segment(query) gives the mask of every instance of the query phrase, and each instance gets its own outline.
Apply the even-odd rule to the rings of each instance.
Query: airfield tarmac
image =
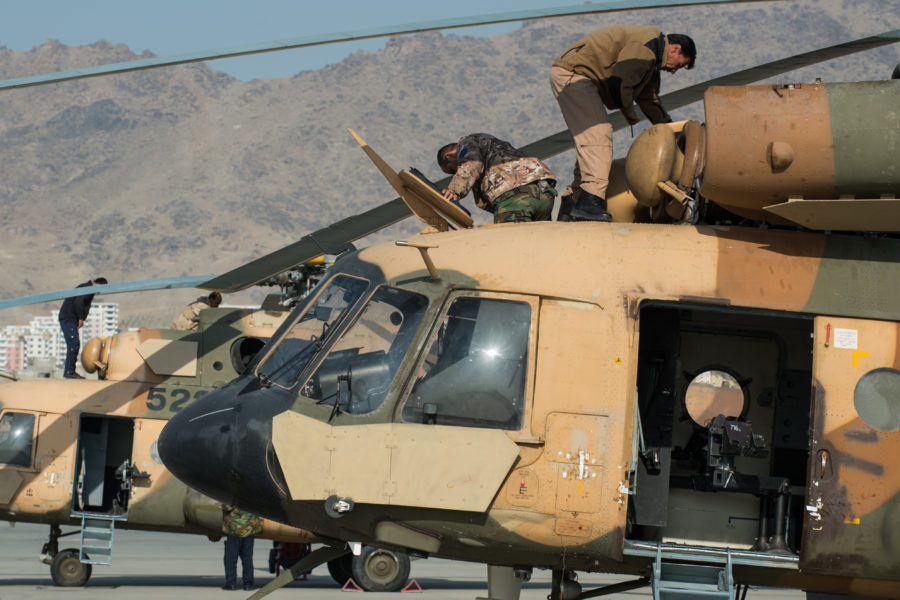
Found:
[[[223,592],[222,542],[212,543],[202,536],[116,530],[114,544],[114,558],[112,565],[95,565],[91,579],[85,588],[63,588],[54,586],[47,566],[39,561],[38,556],[49,526],[18,523],[14,527],[0,522],[0,600],[69,600],[93,598],[191,600],[199,599],[248,598],[250,592]],[[413,561],[410,575],[422,588],[422,593],[366,593],[365,600],[390,598],[416,600],[473,600],[487,595],[486,570],[483,565],[435,559]],[[314,570],[305,581],[297,581],[271,594],[269,598],[354,599],[358,593],[341,591],[323,566]],[[532,580],[523,586],[521,600],[545,600],[550,590],[550,571],[535,571]],[[255,548],[256,584],[262,586],[274,576],[269,573],[267,560],[271,542],[257,539]],[[805,594],[795,591],[751,590],[747,599],[802,600]],[[626,579],[616,576],[581,573],[579,579],[585,589]],[[640,600],[652,598],[649,587],[603,597],[613,600]],[[78,546],[77,535],[61,539],[61,549]]]

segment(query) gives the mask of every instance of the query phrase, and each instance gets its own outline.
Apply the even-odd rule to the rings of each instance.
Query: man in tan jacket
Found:
[[[612,159],[612,127],[606,109],[619,109],[632,126],[640,120],[635,111],[636,103],[652,123],[671,122],[659,99],[660,71],[675,72],[682,67],[693,68],[697,50],[692,39],[684,34],[662,34],[658,28],[650,26],[614,26],[595,31],[578,40],[554,61],[550,75],[551,87],[575,142],[576,160],[573,183],[561,199],[559,220],[587,220],[610,221],[611,217],[606,208],[606,192]]]

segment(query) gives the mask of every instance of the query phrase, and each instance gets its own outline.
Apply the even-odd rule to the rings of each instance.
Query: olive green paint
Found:
[[[814,284],[803,311],[818,314],[900,321],[900,305],[897,301],[900,296],[900,240],[884,238],[868,239],[858,235],[829,235]]]
[[[878,198],[883,194],[900,194],[900,164],[897,159],[900,149],[900,80],[829,84],[828,88],[832,135],[834,146],[836,195],[851,195],[861,198]]]

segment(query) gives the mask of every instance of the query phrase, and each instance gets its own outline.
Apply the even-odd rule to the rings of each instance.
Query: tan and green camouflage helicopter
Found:
[[[221,534],[221,503],[187,487],[163,468],[156,450],[157,436],[168,418],[207,392],[235,378],[288,314],[288,308],[313,287],[323,273],[321,255],[336,255],[352,248],[348,243],[411,215],[405,204],[399,199],[318,231],[285,248],[215,279],[207,276],[124,282],[50,293],[0,302],[0,309],[60,299],[82,293],[104,294],[196,286],[208,289],[241,289],[254,285],[280,285],[282,294],[258,310],[210,309],[204,311],[198,332],[169,329],[141,329],[87,342],[81,357],[84,368],[98,377],[84,381],[63,381],[49,377],[11,383],[0,389],[0,519],[49,524],[49,537],[40,554],[57,586],[84,586],[92,575],[92,565],[111,563],[115,528],[125,528],[201,534],[216,538]],[[332,34],[220,51],[141,60],[0,82],[0,91],[203,60],[434,29],[604,11],[590,5],[404,25],[387,30]],[[410,569],[407,555],[388,548],[365,547],[361,556],[337,556],[328,562],[329,572],[341,584],[351,577],[366,590],[397,590],[406,582]],[[318,539],[308,531],[266,520],[261,537],[288,543],[307,543]],[[565,133],[541,142],[551,154],[566,149]],[[270,553],[270,571],[276,561],[284,563],[286,555],[275,550]],[[78,535],[78,542],[60,550],[60,538]]]
[[[93,565],[112,562],[115,527],[206,535],[215,542],[221,537],[222,504],[182,484],[163,467],[157,452],[157,437],[165,422],[183,406],[237,376],[289,313],[281,295],[272,295],[261,309],[210,308],[201,312],[198,331],[144,328],[86,342],[81,358],[83,369],[98,376],[81,381],[48,378],[21,379],[0,388],[0,519],[50,524],[49,538],[41,552],[41,559],[49,565],[53,582],[63,586],[81,586],[89,582]],[[340,558],[329,563],[329,571],[341,585],[352,577],[370,590],[405,584],[410,569],[407,556],[383,549],[366,563]],[[305,546],[318,540],[312,533],[265,519],[260,537]],[[301,283],[289,292],[302,296],[321,276],[327,266],[320,260],[299,267],[291,280]],[[281,546],[270,551],[270,570],[287,565],[297,556]],[[381,561],[396,566],[391,579],[371,572]],[[79,535],[71,548],[60,548],[60,537]],[[62,528],[71,525],[78,529],[64,533]]]
[[[490,599],[515,600],[535,567],[553,570],[552,600],[578,600],[651,585],[655,598],[737,598],[753,585],[806,590],[809,598],[900,598],[900,472],[892,462],[900,450],[900,199],[897,142],[900,137],[900,80],[859,83],[806,83],[708,87],[704,93],[705,121],[652,126],[637,139],[619,170],[619,194],[610,200],[615,222],[499,224],[474,228],[412,171],[396,172],[355,136],[410,209],[429,226],[421,235],[344,254],[313,293],[296,308],[241,377],[187,407],[169,421],[160,437],[160,456],[174,474],[202,492],[347,544],[318,549],[292,568],[303,570],[368,543],[418,554],[487,563]],[[583,592],[577,571],[602,571],[634,576],[625,582]],[[825,54],[900,40],[896,31],[827,49]],[[259,598],[290,579],[290,571],[252,596]],[[222,432],[241,452],[223,451]],[[544,158],[548,147],[537,144],[530,154]]]
[[[189,393],[161,445],[166,466],[205,493],[321,535],[334,543],[295,564],[275,585],[316,564],[348,555],[347,546],[367,559],[364,545],[489,563],[491,598],[517,598],[519,582],[535,567],[553,569],[555,598],[593,597],[598,591],[580,593],[575,570],[604,570],[638,575],[621,589],[651,584],[660,595],[685,582],[711,577],[716,592],[733,597],[735,581],[883,597],[897,595],[893,543],[897,479],[879,463],[894,426],[878,403],[893,374],[883,353],[866,344],[868,330],[854,319],[892,320],[886,302],[871,308],[871,289],[890,284],[891,240],[745,227],[712,227],[719,206],[745,217],[776,221],[775,203],[763,194],[736,208],[704,186],[742,161],[714,168],[721,141],[708,114],[707,122],[647,135],[664,139],[637,142],[656,156],[630,159],[624,171],[637,171],[630,191],[611,201],[619,223],[498,226],[417,236],[400,246],[381,246],[345,255],[321,287],[286,320],[272,342],[238,379],[203,400]],[[316,233],[285,249],[200,286],[227,291],[256,283],[323,253],[321,244],[343,244],[415,212],[436,229],[449,229],[454,218],[412,173],[391,173],[403,198]],[[863,387],[861,408],[824,408],[823,385],[838,389],[849,373],[809,354],[823,334],[827,349],[846,350],[855,342],[854,362],[871,356],[885,364]],[[894,31],[722,77],[714,84],[743,84],[843,54],[897,41]],[[558,268],[532,269],[521,260],[563,255],[597,265],[597,276],[573,278]],[[787,174],[806,146],[793,139],[779,140],[773,164]],[[543,158],[571,147],[567,131],[526,148]],[[846,493],[847,469],[860,468],[877,482],[858,480],[870,503]],[[821,198],[845,203],[854,186],[833,175]],[[665,97],[666,106],[675,107],[697,100],[709,82]],[[781,205],[809,193],[767,176]],[[625,213],[641,220],[697,220],[687,227],[621,222]],[[840,554],[865,544],[884,523],[887,534],[863,556]],[[820,183],[825,161],[799,179]],[[807,85],[827,101],[835,87]],[[864,311],[834,289],[866,299]],[[168,408],[185,394],[152,399]],[[797,87],[765,87],[781,98]],[[126,494],[132,502],[139,476]],[[881,336],[884,322],[869,323]]]

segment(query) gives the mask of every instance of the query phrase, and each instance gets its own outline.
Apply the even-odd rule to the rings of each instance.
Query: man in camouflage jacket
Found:
[[[239,556],[242,564],[242,581],[244,590],[252,589],[254,581],[252,556],[253,552],[254,536],[262,531],[262,518],[230,505],[223,505],[223,517],[222,532],[227,536],[225,541],[224,564],[226,582],[222,589],[229,590],[236,590],[237,560]]]
[[[619,109],[630,125],[639,121],[635,108],[635,102],[653,124],[672,121],[659,100],[660,70],[674,73],[682,67],[693,68],[697,50],[692,39],[684,34],[662,34],[658,28],[646,26],[615,26],[594,31],[575,42],[554,61],[550,75],[551,87],[567,125],[575,140],[576,160],[573,183],[562,199],[559,220],[579,219],[611,221],[606,204],[606,194],[612,158],[612,127],[606,109]]]
[[[198,298],[186,307],[172,323],[171,328],[181,330],[197,331],[199,327],[199,314],[203,309],[210,308],[215,308],[219,306],[222,300],[222,295],[218,292],[212,292],[207,296]]]
[[[438,163],[443,171],[454,176],[442,194],[446,199],[457,202],[472,189],[476,206],[494,214],[494,223],[549,220],[554,205],[556,177],[546,165],[536,158],[527,156],[507,142],[485,133],[477,133],[462,137],[457,142],[445,145],[438,152]]]

